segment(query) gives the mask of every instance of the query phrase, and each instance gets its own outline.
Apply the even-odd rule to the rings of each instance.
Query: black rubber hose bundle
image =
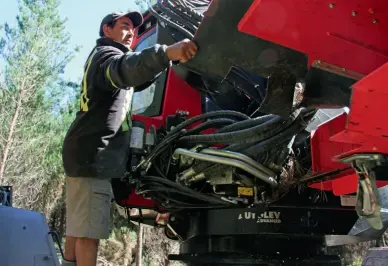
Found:
[[[173,20],[177,21],[186,27],[188,27],[191,31],[191,33],[195,33],[197,29],[197,26],[194,26],[191,21],[187,21],[190,19],[184,19],[181,15],[176,13],[172,10],[162,5],[158,5],[158,7],[159,9]]]
[[[242,153],[248,156],[256,156],[264,152],[270,148],[274,148],[283,143],[290,140],[290,139],[302,130],[304,129],[304,125],[295,123],[285,130],[281,132],[281,133],[270,138],[260,142],[252,146],[251,144],[249,148],[247,148],[240,153]]]
[[[246,129],[231,132],[221,133],[202,135],[193,135],[182,137],[179,141],[184,143],[193,144],[230,144],[243,141],[247,139],[257,140],[264,139],[274,134],[273,131],[281,130],[282,126],[286,122],[279,117],[275,117],[270,120],[262,124]]]
[[[297,116],[293,123],[287,128],[278,134],[274,135],[271,137],[254,145],[250,145],[244,149],[241,153],[242,153],[248,156],[256,156],[259,154],[264,152],[269,149],[277,146],[289,140],[294,136],[299,133],[306,128],[307,124],[308,124],[306,120],[310,120],[315,113],[315,112],[307,114],[307,110],[303,110],[301,115]]]
[[[173,0],[175,1],[168,0],[175,4],[177,9],[182,9],[180,10],[188,13],[196,19],[200,21],[203,19],[203,15],[187,5],[185,1]],[[197,5],[197,7],[203,6],[207,6],[206,5],[205,3],[201,5]],[[208,2],[207,5],[209,4]],[[191,2],[190,0],[189,2]]]
[[[178,138],[186,132],[182,132],[182,130],[191,125],[199,121],[211,118],[229,118],[243,120],[251,119],[250,117],[242,113],[236,111],[232,111],[226,110],[228,111],[216,111],[203,114],[193,117],[183,122],[171,130],[166,136],[151,152],[144,160],[141,166],[151,161],[169,147],[169,144]]]
[[[280,132],[289,124],[293,121],[287,121],[283,127],[280,122],[283,123],[278,116],[274,115],[266,115],[261,117],[253,119],[241,121],[224,127],[218,131],[218,133],[229,132],[235,130],[245,129],[250,130],[266,123],[269,123],[269,121],[279,121],[280,119],[279,125],[273,124],[273,130],[269,130],[262,133],[258,132],[254,137],[242,140],[236,144],[236,143],[224,148],[226,150],[238,152],[243,149],[252,144],[265,139],[274,135]],[[213,169],[212,166],[215,167],[219,166],[212,163],[200,161],[193,166],[193,170],[197,173],[204,171],[207,169]],[[217,143],[211,143],[208,142],[205,144],[201,142],[203,148],[209,147],[212,144],[219,144],[218,140]],[[261,129],[266,130],[266,126]],[[208,135],[200,135],[203,136],[210,136]]]
[[[168,19],[157,13],[153,8],[154,7],[150,7],[149,10],[152,14],[153,15],[158,18],[158,19],[162,21],[173,28],[177,29],[179,31],[183,34],[185,34],[187,38],[191,39],[194,38],[194,34],[193,34],[189,31]]]
[[[182,9],[178,7],[174,7],[170,2],[171,1],[167,1],[167,7],[164,8],[167,8],[178,14],[181,18],[183,20],[187,20],[185,21],[193,24],[193,25],[197,27],[199,26],[202,19],[200,20],[199,20],[192,16],[188,15],[188,12],[185,12],[181,10]],[[164,5],[160,5],[158,6],[162,6]]]
[[[287,128],[296,123],[299,124],[305,124],[303,121],[307,114],[307,109],[301,109],[293,113],[287,121],[280,126],[271,131],[266,134],[264,134],[265,136],[261,138],[259,138],[256,136],[244,140],[239,143],[235,143],[223,149],[231,151],[238,152],[239,152],[246,149],[254,144],[265,140],[271,138],[280,134],[287,129]]]
[[[309,121],[311,114],[307,114],[307,109],[303,109],[296,114],[292,115],[288,121],[284,123],[282,128],[276,128],[279,129],[275,132],[273,131],[265,134],[266,138],[259,140],[254,141],[254,139],[247,139],[242,143],[233,144],[223,149],[226,150],[236,152],[240,152],[248,156],[253,156],[266,151],[266,150],[284,142],[292,138],[296,134],[303,130],[308,124],[303,120],[308,119]],[[217,165],[207,162],[197,162],[193,167],[194,171],[198,173],[207,169],[216,169]],[[239,123],[240,125],[247,121],[242,121],[223,128],[220,131],[237,124]],[[264,121],[269,118],[273,118],[278,116],[262,116],[265,117]],[[248,121],[255,120],[253,119]]]
[[[264,116],[259,117],[252,119],[246,120],[234,123],[228,126],[226,126],[217,131],[216,133],[223,133],[235,131],[249,128],[262,124],[278,116],[274,115],[266,115]]]
[[[177,30],[183,34],[189,39],[193,39],[198,26],[203,19],[203,15],[186,5],[184,1],[166,1],[167,5],[165,6],[159,3],[157,6],[164,14],[171,17],[171,19],[167,18],[155,11],[151,5],[149,7],[149,11],[157,18],[171,27]],[[181,26],[183,25],[191,30],[188,30]],[[175,5],[174,7],[170,2],[174,3]],[[176,22],[181,24],[180,26]]]
[[[218,118],[220,119],[209,120],[187,131],[184,135],[188,135],[195,134],[207,129],[221,126],[228,125],[236,123],[236,121],[232,119],[222,118]],[[245,121],[249,121],[251,120],[247,120]]]
[[[216,111],[203,114],[193,117],[180,124],[168,133],[168,135],[179,131],[185,128],[190,125],[202,120],[210,118],[219,118],[226,117],[236,119],[244,120],[251,119],[250,117],[242,113],[236,111],[232,111],[226,110],[228,111]]]

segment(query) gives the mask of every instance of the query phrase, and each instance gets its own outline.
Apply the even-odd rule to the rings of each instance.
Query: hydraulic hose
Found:
[[[275,147],[291,138],[297,133],[303,130],[303,126],[295,124],[290,127],[284,131],[280,133],[280,134],[266,140],[258,143],[244,150],[242,153],[248,156],[254,156],[261,153],[265,151],[270,147],[274,148]]]
[[[198,20],[184,12],[179,9],[181,8],[177,8],[173,6],[170,2],[171,1],[167,1],[167,8],[174,11],[176,13],[180,16],[182,20],[187,21],[191,23],[195,26],[198,27],[200,24],[201,20]],[[160,5],[158,6],[162,6],[164,5]],[[165,6],[164,8],[166,8]]]
[[[193,117],[183,122],[171,130],[166,136],[151,152],[148,156],[141,161],[137,168],[141,167],[148,163],[166,149],[168,148],[168,144],[178,138],[182,133],[181,131],[186,127],[192,124],[205,119],[212,118],[222,117],[226,117],[243,120],[250,119],[250,117],[242,113],[234,111],[215,111]]]
[[[307,118],[308,120],[307,116],[298,116],[297,120],[296,118],[294,122],[294,123],[282,132],[254,145],[249,145],[251,146],[240,153],[242,153],[248,156],[254,156],[261,153],[265,151],[269,148],[271,148],[275,147],[284,142],[290,139],[295,135],[305,129],[307,125],[307,123],[303,120]]]
[[[243,120],[251,119],[250,117],[242,113],[236,111],[232,111],[226,110],[228,111],[216,111],[203,114],[193,117],[180,124],[168,133],[168,135],[173,134],[183,129],[188,126],[201,120],[207,119],[210,118],[220,118],[225,117],[238,119]]]
[[[255,142],[257,146],[257,144],[263,143],[269,143],[270,145],[264,144],[264,148],[263,151],[269,148],[273,148],[270,146],[272,142],[271,140],[279,134],[280,136],[275,139],[275,141],[283,137],[290,138],[297,133],[291,129],[286,129],[292,125],[300,125],[301,129],[305,128],[303,120],[306,118],[309,119],[308,116],[312,114],[306,115],[306,109],[301,109],[303,110],[298,111],[280,128],[276,131],[272,131],[266,134],[266,138],[261,138],[261,140],[254,137],[250,139],[246,139],[243,143],[239,143],[231,145],[223,149],[227,151],[238,152],[248,155],[254,155],[258,153],[252,148],[249,153],[242,152],[252,146]],[[201,172],[205,171],[205,169],[213,168],[219,166],[212,163],[207,162],[199,162],[185,172],[184,174],[187,179]],[[248,121],[253,121],[254,119],[250,120],[239,122],[223,128],[220,131],[232,126],[239,124],[248,123]],[[266,142],[266,139],[270,141]],[[263,116],[268,117],[269,116]],[[286,131],[286,133],[283,132]]]
[[[302,109],[294,112],[287,121],[268,133],[266,131],[265,137],[259,138],[258,136],[250,137],[252,138],[247,138],[239,143],[235,143],[224,148],[226,150],[233,151],[237,151],[239,152],[248,148],[254,144],[255,143],[263,141],[279,134],[284,131],[293,124],[298,123],[303,123],[304,116],[308,113],[306,109]]]
[[[220,119],[216,119],[207,121],[203,123],[192,129],[188,130],[185,134],[185,135],[189,135],[201,132],[202,131],[210,128],[217,127],[221,126],[235,123],[236,121],[231,119],[221,118]]]
[[[197,28],[197,27],[192,24],[190,20],[188,24],[188,20],[190,19],[185,18],[187,19],[183,18],[180,14],[178,14],[162,5],[158,5],[158,7],[159,9],[173,20],[177,21],[187,27],[192,31],[191,33],[196,32]]]
[[[282,124],[286,121],[282,121],[280,117],[276,117],[264,123],[251,128],[241,130],[232,132],[211,134],[205,135],[195,135],[187,136],[180,138],[180,141],[191,144],[195,143],[196,144],[230,144],[243,141],[247,139],[253,138],[257,141],[265,138],[274,134],[273,131],[275,131],[282,127]]]
[[[166,18],[162,16],[155,11],[151,5],[148,10],[156,17],[160,20],[167,24],[173,28],[177,29],[177,30],[186,35],[187,38],[192,39],[194,38],[194,34],[193,34],[187,30],[177,24]]]
[[[256,118],[237,122],[236,122],[230,125],[224,127],[215,132],[217,133],[224,133],[249,128],[260,125],[276,117],[278,117],[274,115],[267,115]],[[212,163],[206,162],[198,162],[198,163],[194,165],[191,169],[191,170],[186,172],[185,175],[193,175],[202,171],[212,165]],[[238,151],[237,149],[233,149],[233,145],[226,147],[225,150],[234,151]],[[209,144],[203,144],[201,147],[206,148],[210,146]],[[257,140],[253,139],[252,142],[257,142]],[[186,134],[184,135],[189,135],[189,132]],[[190,134],[194,133],[196,132],[190,132]],[[228,148],[228,147],[232,147],[232,148]]]
[[[172,2],[176,4],[178,6],[176,7],[183,10],[181,11],[184,11],[188,13],[194,17],[198,20],[200,21],[203,19],[203,15],[187,5],[189,2],[185,1],[175,0],[173,1],[169,0]],[[205,6],[210,4],[211,3],[204,4],[206,3],[204,3],[199,6]],[[181,4],[178,4],[179,3]]]
[[[247,120],[246,120],[234,123],[228,126],[226,126],[221,129],[216,132],[218,133],[223,133],[235,131],[249,128],[262,124],[276,117],[275,115],[267,115],[256,118]]]
[[[248,147],[253,143],[257,143],[259,141],[263,140],[276,134],[285,128],[287,124],[291,123],[290,121],[285,125],[276,126],[274,130],[267,131],[263,134],[256,134],[254,137],[245,139],[235,144],[230,145],[223,149],[225,150],[234,152],[238,152]],[[249,126],[258,126],[271,120],[271,119],[278,118],[278,116],[272,115],[267,115],[254,119],[246,120],[234,123],[234,124],[224,127],[217,132],[219,133],[228,132],[232,130],[239,129],[244,129]],[[191,168],[185,172],[185,176],[191,176],[196,174],[212,166],[213,163],[203,161],[197,163]],[[203,148],[207,148],[211,143],[202,144]]]

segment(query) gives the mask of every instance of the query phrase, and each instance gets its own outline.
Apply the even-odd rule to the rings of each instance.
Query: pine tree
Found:
[[[61,80],[60,76],[63,72],[66,65],[72,58],[78,49],[68,49],[70,36],[65,30],[65,21],[59,15],[60,0],[18,0],[18,14],[16,18],[17,23],[15,27],[11,27],[7,22],[3,27],[6,36],[0,40],[0,60],[4,61],[5,67],[0,79],[0,183],[14,185],[14,204],[20,207],[44,210],[53,197],[59,195],[52,195],[50,189],[60,186],[59,175],[62,171],[61,156],[61,146],[63,137],[73,114],[74,104],[73,96],[77,85]]]
[[[149,5],[153,5],[157,3],[157,0],[135,0],[135,4],[139,7],[140,12],[144,12],[149,9]]]

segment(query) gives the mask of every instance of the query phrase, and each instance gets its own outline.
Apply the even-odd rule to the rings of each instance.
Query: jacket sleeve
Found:
[[[166,55],[166,45],[157,44],[145,49],[140,52],[130,52],[124,53],[110,50],[110,51],[104,53],[105,60],[103,60],[100,66],[102,71],[103,83],[107,85],[106,88],[116,88],[125,89],[142,85],[155,79],[162,71],[171,66],[171,62]]]

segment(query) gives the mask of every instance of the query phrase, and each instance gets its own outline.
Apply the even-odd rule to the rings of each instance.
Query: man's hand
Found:
[[[166,52],[168,57],[170,61],[179,61],[183,63],[188,61],[196,54],[197,50],[197,46],[194,42],[189,40],[190,39],[185,39],[181,41],[167,47]]]

